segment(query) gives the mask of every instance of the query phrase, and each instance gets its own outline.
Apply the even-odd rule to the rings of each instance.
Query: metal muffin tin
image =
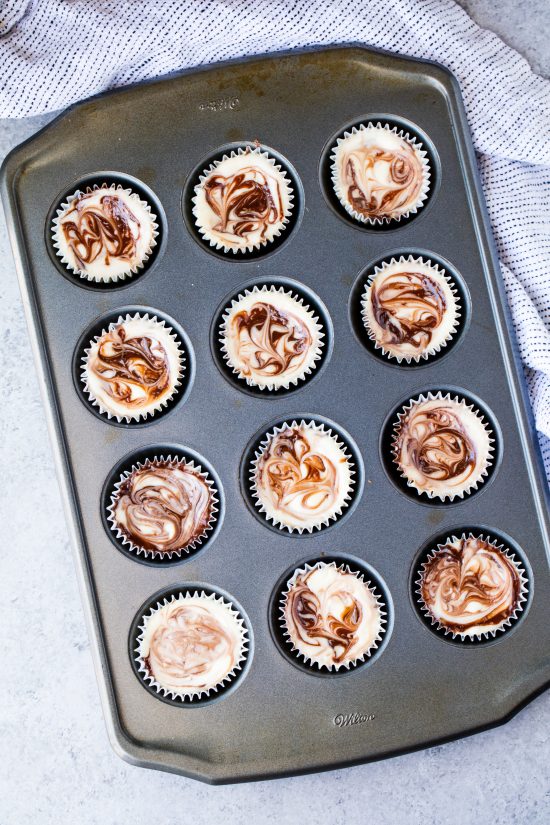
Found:
[[[450,739],[502,722],[550,682],[550,600],[548,499],[460,95],[455,79],[439,66],[351,46],[250,59],[175,76],[98,97],[73,107],[9,156],[3,166],[2,191],[64,494],[109,734],[115,750],[131,763],[168,770],[215,783],[256,779],[336,767],[379,758]],[[163,590],[199,588],[202,583],[234,601],[250,626],[250,654],[240,679],[213,701],[183,706],[159,700],[136,677],[129,653],[137,610]],[[247,499],[242,460],[261,432],[277,422],[303,417],[332,422],[349,434],[361,457],[360,492],[346,516],[329,528],[300,536],[268,527]],[[146,564],[120,549],[106,530],[104,486],[126,456],[170,449],[205,459],[219,484],[220,523],[207,542],[179,564]],[[190,355],[185,398],[145,424],[116,426],[92,412],[75,387],[74,355],[84,330],[130,306],[170,317],[184,333]],[[502,538],[520,555],[529,576],[530,600],[513,627],[485,645],[451,643],[429,628],[414,606],[414,571],[431,540],[470,528]],[[329,333],[324,361],[306,382],[289,393],[254,393],[232,380],[217,355],[214,328],[224,299],[251,282],[296,280],[325,306]],[[407,399],[429,389],[447,389],[478,399],[490,414],[499,444],[494,471],[476,494],[452,504],[435,504],[407,494],[386,466],[388,417]],[[388,608],[388,629],[376,656],[348,673],[321,677],[285,651],[276,616],[278,594],[295,568],[318,558],[343,560],[372,574]],[[247,257],[212,254],[189,228],[188,180],[228,147],[257,139],[291,165],[297,189],[293,224],[265,254]],[[465,317],[458,341],[422,366],[396,366],[371,351],[357,323],[358,291],[379,259],[410,253],[438,260],[458,277]],[[332,196],[327,162],[334,139],[350,124],[376,118],[411,126],[430,151],[433,175],[430,199],[416,216],[393,227],[365,228],[349,221]],[[50,219],[61,198],[87,181],[127,183],[153,202],[161,228],[158,247],[145,272],[117,286],[100,289],[67,273],[51,247]]]

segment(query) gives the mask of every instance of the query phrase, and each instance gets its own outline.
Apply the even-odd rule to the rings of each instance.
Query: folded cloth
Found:
[[[77,100],[105,90],[188,67],[246,55],[314,45],[356,41],[413,56],[435,60],[447,66],[459,79],[471,128],[505,284],[549,481],[550,467],[550,82],[534,74],[525,60],[493,34],[479,28],[453,0],[178,0],[4,0],[0,0],[0,117],[19,117],[59,109]]]

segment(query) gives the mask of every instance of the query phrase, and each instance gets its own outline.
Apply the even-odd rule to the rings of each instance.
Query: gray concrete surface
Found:
[[[110,749],[105,732],[54,469],[5,226],[0,217],[0,328],[2,339],[0,378],[0,436],[2,467],[0,575],[3,675],[0,702],[0,825],[47,825],[150,822],[156,825],[208,825],[212,823],[315,823],[393,825],[412,824],[547,825],[550,821],[550,691],[540,697],[505,726],[468,739],[380,763],[327,774],[232,787],[210,788],[179,777],[132,768],[119,760]],[[527,56],[536,70],[550,75],[550,6],[541,0],[520,3],[509,0],[460,0],[481,24],[493,29]],[[46,117],[0,123],[0,157],[51,119]]]

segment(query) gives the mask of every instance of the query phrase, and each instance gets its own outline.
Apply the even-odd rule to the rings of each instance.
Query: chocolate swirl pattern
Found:
[[[208,596],[204,593],[188,593],[152,610],[142,623],[137,652],[141,673],[158,692],[173,698],[188,699],[200,698],[218,689],[228,680],[234,677],[245,657],[247,640],[246,629],[240,616],[232,607],[220,597]]]
[[[116,534],[137,551],[153,557],[178,555],[198,545],[211,527],[217,507],[211,480],[201,470],[185,460],[155,459],[137,467],[125,475],[117,485],[111,500],[110,519]]]
[[[398,261],[394,259],[377,268],[362,298],[362,311],[363,321],[371,339],[386,354],[399,360],[418,361],[440,350],[454,334],[458,323],[459,306],[455,291],[443,272],[437,266],[409,256]]]
[[[224,316],[220,331],[220,340],[224,356],[235,373],[250,385],[272,390],[298,383],[312,370],[320,357],[324,334],[317,319],[302,300],[283,290],[275,287],[255,288],[251,291],[247,291],[234,300]]]
[[[219,220],[213,225],[213,231],[234,236],[238,239],[246,239],[253,234],[259,234],[261,242],[266,238],[268,227],[281,221],[283,216],[282,200],[278,181],[273,178],[269,179],[264,172],[253,166],[246,166],[239,173],[230,176],[212,175],[205,181],[204,186],[207,204]]]
[[[135,194],[119,186],[89,188],[85,193],[77,192],[69,202],[60,208],[54,224],[54,244],[58,254],[71,269],[90,280],[109,282],[129,276],[145,263],[156,241],[157,225],[148,205]]]
[[[183,357],[175,335],[161,321],[137,314],[133,318],[129,316],[113,324],[90,344],[83,362],[83,379],[86,391],[96,405],[110,417],[114,416],[119,420],[134,420],[144,417],[165,405],[177,389],[183,369]]]
[[[470,536],[453,537],[435,551],[422,566],[418,584],[421,604],[434,623],[446,632],[461,637],[480,637],[504,628],[516,614],[525,598],[526,581],[522,570],[508,552],[482,537]]]
[[[251,483],[257,506],[276,525],[300,532],[326,526],[340,514],[349,501],[353,484],[353,472],[350,458],[343,444],[321,425],[311,422],[293,423],[283,425],[268,436],[254,462]]]
[[[225,251],[249,251],[262,246],[275,238],[287,224],[292,206],[292,192],[286,175],[267,154],[256,148],[234,152],[213,164],[202,176],[199,185],[195,188],[193,212],[199,232],[214,246]]]
[[[333,179],[337,195],[348,212],[361,222],[397,220],[417,210],[427,196],[429,185],[429,172],[425,152],[411,140],[394,130],[370,124],[356,128],[339,140],[333,156]]]
[[[421,398],[411,403],[407,412],[399,414],[399,421],[395,429],[394,452],[396,462],[410,485],[431,496],[437,495],[441,498],[460,496],[476,487],[486,473],[492,448],[489,433],[481,417],[463,402],[439,395],[435,397]]]
[[[282,619],[289,640],[295,650],[311,663],[330,669],[348,668],[368,655],[381,637],[384,619],[384,613],[377,597],[359,574],[350,572],[349,568],[338,567],[333,563],[321,563],[296,572],[289,583],[282,605]]]

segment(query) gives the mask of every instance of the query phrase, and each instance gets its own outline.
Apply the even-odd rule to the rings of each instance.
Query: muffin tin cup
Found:
[[[398,223],[417,213],[428,197],[430,189],[430,167],[426,152],[422,148],[422,144],[407,132],[387,123],[369,121],[352,127],[350,131],[345,131],[342,137],[338,139],[333,149],[331,158],[332,164],[332,180],[335,192],[343,207],[353,219],[361,223],[372,225]],[[414,204],[397,216],[367,216],[354,210],[348,202],[342,190],[336,168],[338,150],[345,141],[361,131],[374,131],[378,129],[393,133],[411,146],[421,163],[423,172],[423,183],[417,198]]]
[[[238,378],[249,386],[256,387],[260,390],[268,393],[283,390],[288,390],[293,386],[297,386],[308,378],[314,371],[322,356],[325,335],[323,327],[315,313],[298,294],[287,290],[282,286],[271,285],[255,286],[240,293],[231,301],[231,305],[227,307],[223,315],[223,319],[219,327],[219,347],[226,364]],[[260,384],[246,373],[238,364],[234,363],[227,341],[228,335],[228,325],[230,321],[232,312],[246,299],[253,295],[257,301],[269,303],[271,297],[276,300],[278,294],[291,299],[296,303],[299,310],[304,313],[316,338],[316,342],[302,367],[301,371],[297,372],[289,379],[280,383],[268,382]]]
[[[140,608],[133,621],[129,638],[129,650],[131,662],[134,672],[141,683],[153,696],[175,706],[184,707],[192,707],[203,706],[223,697],[237,687],[249,668],[252,656],[252,632],[243,610],[235,601],[224,592],[207,585],[201,585],[197,583],[170,587],[152,597]],[[216,603],[227,611],[239,627],[241,642],[239,657],[229,672],[214,685],[184,692],[169,688],[159,683],[153,675],[147,662],[148,657],[143,655],[143,645],[148,623],[163,608],[175,602],[183,604],[188,600],[197,598]]]
[[[461,322],[461,310],[460,299],[453,280],[444,270],[440,270],[438,264],[420,257],[408,256],[409,257],[400,256],[398,260],[394,258],[388,259],[375,267],[374,273],[367,279],[361,301],[362,310],[361,314],[365,330],[375,348],[388,359],[393,360],[400,364],[404,362],[408,365],[417,364],[428,360],[442,351],[450,342],[457,333]],[[445,338],[426,348],[420,353],[416,355],[406,354],[402,355],[392,351],[379,341],[376,330],[371,325],[367,306],[372,288],[378,278],[382,277],[390,266],[401,265],[414,267],[419,264],[424,267],[434,270],[438,277],[444,279],[455,302],[455,313]]]
[[[281,628],[286,642],[290,648],[293,655],[298,659],[304,662],[306,666],[331,673],[341,673],[355,669],[369,659],[381,643],[386,632],[387,626],[387,609],[378,589],[365,577],[365,573],[356,568],[352,569],[348,563],[324,562],[317,561],[313,564],[308,564],[296,569],[291,578],[287,581],[286,588],[281,594],[279,603]],[[346,573],[354,576],[364,584],[374,598],[380,617],[380,628],[368,649],[351,661],[330,666],[324,663],[320,663],[308,656],[294,644],[286,622],[285,611],[289,595],[298,577],[308,573],[322,566],[329,566],[340,572]]]
[[[75,387],[80,398],[90,411],[103,420],[116,426],[127,427],[137,427],[146,426],[170,413],[176,405],[183,402],[187,397],[194,379],[194,356],[190,341],[181,327],[171,318],[158,310],[133,305],[120,308],[96,319],[80,337],[73,355],[73,378]],[[148,410],[135,416],[119,415],[106,409],[89,388],[85,373],[86,365],[91,347],[106,333],[118,324],[136,318],[143,318],[158,324],[160,329],[169,336],[178,352],[180,368],[173,389],[155,405],[154,409]]]
[[[294,194],[291,183],[284,168],[266,151],[262,150],[260,145],[253,148],[247,147],[240,147],[225,154],[219,159],[214,161],[200,174],[199,183],[195,188],[195,193],[192,199],[193,205],[193,213],[198,231],[203,238],[207,242],[218,251],[225,253],[242,254],[251,253],[264,247],[281,235],[289,224],[293,209]],[[288,204],[280,221],[281,226],[274,230],[272,237],[261,240],[255,243],[249,243],[245,246],[230,246],[226,245],[199,222],[198,207],[198,195],[197,191],[204,183],[220,166],[223,162],[235,157],[241,157],[249,154],[252,159],[257,155],[272,166],[274,171],[279,175],[287,188]]]
[[[433,633],[448,642],[467,648],[482,647],[502,640],[519,624],[530,605],[533,588],[530,566],[511,538],[499,535],[497,531],[484,527],[471,526],[464,529],[459,528],[451,529],[439,534],[428,541],[417,556],[411,570],[411,597],[414,608],[424,625]],[[427,564],[449,543],[469,538],[480,539],[502,553],[518,572],[520,580],[520,586],[517,603],[509,617],[500,623],[498,627],[488,631],[479,631],[474,634],[460,632],[447,627],[433,615],[423,598],[422,589],[423,574]]]
[[[153,191],[139,179],[119,171],[100,171],[75,180],[73,185],[66,188],[56,197],[47,215],[44,228],[46,247],[52,261],[58,270],[66,279],[84,289],[99,292],[105,291],[109,292],[127,288],[139,281],[154,268],[164,252],[167,239],[167,224],[163,206]],[[131,194],[150,215],[152,220],[152,241],[147,252],[139,263],[131,267],[127,271],[109,279],[99,279],[75,267],[64,257],[59,248],[58,237],[58,222],[62,214],[79,195],[95,191],[102,188],[109,188]]]
[[[81,370],[81,380],[84,392],[92,405],[97,407],[101,415],[106,415],[108,419],[115,418],[118,423],[131,423],[135,421],[145,420],[166,408],[181,386],[185,369],[185,355],[174,331],[163,321],[154,316],[150,317],[148,313],[143,314],[135,313],[135,315],[120,316],[91,341],[82,359]],[[150,323],[153,329],[158,328],[159,335],[165,335],[173,342],[174,356],[178,362],[178,370],[170,390],[153,405],[143,412],[139,411],[133,415],[123,415],[112,411],[93,393],[87,372],[89,362],[94,346],[100,342],[101,338],[121,325],[131,322],[141,322]]]
[[[468,401],[465,394],[439,391],[429,391],[414,396],[397,411],[393,418],[391,439],[392,467],[390,473],[393,477],[398,476],[403,484],[418,495],[444,504],[462,500],[467,497],[472,495],[482,488],[494,470],[495,460],[496,438],[490,422],[484,414],[483,409]],[[483,467],[478,469],[476,477],[456,492],[438,492],[424,489],[416,484],[399,465],[399,440],[402,423],[416,407],[425,402],[436,400],[454,403],[473,414],[485,431],[488,440],[487,455],[483,463]],[[384,429],[381,443],[381,449],[385,452],[389,446],[384,434],[387,429],[387,424]],[[384,460],[387,468],[389,463],[388,457],[384,453]]]
[[[52,225],[52,242],[58,256],[63,264],[76,275],[86,280],[94,282],[115,283],[130,278],[140,270],[144,268],[151,256],[152,250],[157,245],[158,229],[157,217],[152,211],[150,205],[130,189],[124,189],[121,184],[110,185],[105,182],[100,184],[95,184],[91,187],[87,187],[85,191],[76,190],[65,202],[60,205]],[[66,211],[70,209],[74,201],[80,197],[103,189],[127,195],[146,211],[151,222],[152,236],[150,243],[139,262],[131,266],[125,271],[103,278],[97,277],[83,269],[74,266],[64,254],[61,247],[61,221]]]
[[[217,258],[242,264],[250,263],[273,253],[286,245],[301,221],[304,206],[302,188],[297,172],[287,159],[271,147],[254,141],[242,141],[223,145],[203,159],[187,177],[183,190],[181,204],[184,221],[191,235],[201,247]],[[208,238],[208,233],[202,230],[196,219],[196,190],[211,172],[218,168],[222,160],[241,155],[247,152],[256,153],[267,158],[286,181],[289,191],[289,205],[285,212],[282,228],[271,239],[245,247],[228,247],[221,242]]]
[[[298,535],[311,534],[328,528],[344,516],[346,510],[354,500],[356,495],[358,466],[354,460],[354,455],[346,438],[339,432],[338,428],[330,427],[317,416],[305,418],[295,418],[281,423],[264,432],[254,452],[254,457],[249,462],[248,496],[259,516],[276,529],[280,531]],[[349,473],[349,487],[336,510],[318,521],[302,528],[285,523],[273,514],[269,514],[261,500],[257,485],[257,473],[260,461],[274,438],[285,430],[302,427],[312,432],[329,436],[340,450],[342,455],[346,460]]]
[[[117,482],[115,483],[108,508],[108,520],[116,542],[121,544],[124,550],[139,557],[160,562],[169,562],[180,561],[201,547],[208,538],[218,520],[219,508],[219,501],[215,484],[208,471],[203,469],[201,464],[196,464],[194,459],[187,459],[169,454],[157,456],[133,463],[130,469],[124,470]],[[165,551],[143,546],[134,542],[128,533],[123,530],[117,523],[115,513],[119,497],[120,488],[133,473],[153,468],[160,464],[172,468],[187,469],[202,479],[208,485],[210,500],[210,513],[208,521],[202,532],[182,547]]]
[[[337,553],[327,552],[317,556],[303,559],[287,569],[277,582],[272,592],[269,604],[269,624],[272,638],[283,657],[294,667],[310,676],[327,679],[345,679],[361,673],[370,668],[383,654],[390,641],[393,629],[394,613],[392,597],[384,581],[376,570],[364,560],[347,553]],[[382,621],[378,637],[368,651],[361,657],[345,666],[330,668],[314,663],[294,648],[289,638],[282,613],[289,588],[295,577],[301,573],[314,569],[319,565],[334,565],[336,569],[340,569],[355,575],[366,584],[375,597],[381,611]]]

